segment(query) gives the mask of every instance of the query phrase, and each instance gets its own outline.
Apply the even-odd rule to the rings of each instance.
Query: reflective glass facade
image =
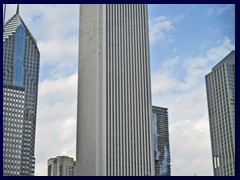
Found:
[[[14,66],[13,79],[13,84],[16,86],[23,86],[23,60],[24,56],[25,40],[25,29],[21,23],[17,28],[16,30],[15,39],[14,59],[14,63],[13,68]]]
[[[37,102],[38,82],[39,66],[40,54],[35,40],[25,24],[17,12],[4,26],[3,39],[3,83],[5,87],[10,87],[13,89],[21,88],[24,93],[24,102],[22,125],[22,132],[17,135],[21,138],[20,162],[16,162],[12,164],[20,163],[17,174],[9,174],[9,166],[5,166],[5,162],[9,161],[9,156],[4,156],[4,175],[34,175],[35,163],[34,151],[35,141],[35,128],[36,120]],[[15,106],[10,107],[13,115],[18,116],[22,115],[19,111],[15,110]],[[7,134],[9,133],[10,129],[4,127],[4,133]],[[14,95],[13,97],[13,103],[19,103]],[[4,123],[8,121],[5,115],[3,119]],[[8,105],[5,102],[4,106],[5,110],[7,110],[6,106]],[[12,123],[13,128],[15,128],[16,124]],[[12,153],[14,151],[7,151]]]
[[[168,118],[168,113],[166,108],[164,108],[153,106],[152,109],[152,121],[153,129],[154,147],[155,167],[155,175],[158,176],[169,176],[171,175],[170,154],[169,137]]]

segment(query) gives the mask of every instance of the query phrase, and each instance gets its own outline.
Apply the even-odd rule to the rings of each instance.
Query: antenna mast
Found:
[[[3,28],[4,30],[5,21],[6,9],[6,4],[4,4],[4,9],[3,22]]]

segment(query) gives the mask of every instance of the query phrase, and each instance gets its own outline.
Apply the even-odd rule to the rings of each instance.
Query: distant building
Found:
[[[19,5],[17,8],[16,14],[5,23],[3,29],[3,176],[33,176],[35,168],[35,158],[34,154],[35,144],[35,129],[36,121],[37,101],[38,87],[39,67],[40,55],[36,41],[23,21],[19,13]]]
[[[74,159],[67,156],[58,156],[55,158],[50,158],[48,161],[48,176],[72,176],[74,175],[74,171],[75,163]]]
[[[169,128],[168,123],[169,125],[168,118],[168,113],[167,108],[152,106],[152,121],[153,129],[154,147],[155,167],[155,176],[170,176],[171,174],[170,155],[169,134]]]
[[[222,61],[212,68],[212,72],[206,75],[205,79],[206,81],[207,98],[208,104],[208,108],[211,138],[212,156],[214,175],[217,176],[235,176],[235,51],[233,51],[225,57]]]

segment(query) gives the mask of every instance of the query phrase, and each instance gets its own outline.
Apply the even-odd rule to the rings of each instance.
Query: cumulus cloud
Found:
[[[153,100],[153,104],[159,106],[168,108],[169,124],[170,147],[171,151],[171,156],[172,176],[191,176],[195,173],[198,175],[213,175],[212,170],[211,156],[210,139],[209,126],[207,108],[206,94],[204,85],[197,87],[197,89],[190,91],[189,90],[182,93],[166,93],[154,95]]]
[[[208,15],[219,15],[229,10],[232,11],[232,15],[236,14],[235,13],[234,11],[235,7],[235,4],[224,4],[223,6],[214,8],[209,8],[207,12]]]
[[[168,35],[167,33],[170,31],[174,30],[172,22],[168,18],[164,16],[159,16],[161,17],[157,17],[149,21],[149,37],[150,43],[154,43],[159,42],[165,39]]]
[[[41,65],[40,70],[43,66],[47,69],[46,76],[39,84],[36,141],[35,150],[36,162],[35,175],[47,175],[47,160],[52,157],[63,155],[75,157],[77,90],[77,69],[78,27],[79,5],[55,5],[33,4],[31,5],[20,5],[20,13],[30,30],[37,40],[41,54]],[[153,105],[165,107],[169,109],[170,140],[172,160],[172,175],[192,175],[195,173],[198,175],[212,175],[212,170],[210,146],[210,140],[206,102],[206,97],[204,81],[204,77],[215,63],[219,61],[233,49],[235,48],[229,38],[225,37],[205,54],[192,57],[184,57],[178,56],[168,59],[162,63],[158,70],[152,74]],[[181,16],[176,16],[171,19],[165,16],[160,16],[150,20],[150,41],[152,45],[161,42],[168,43],[171,39],[171,34],[174,30],[174,24],[179,22],[185,17]],[[16,5],[8,5],[7,16],[6,20],[16,12]]]
[[[78,38],[76,37],[70,37],[64,41],[56,39],[57,40],[52,40],[44,41],[46,40],[39,41],[38,46],[40,50],[42,59],[41,63],[45,64],[49,64],[51,65],[56,64],[63,61],[67,58],[69,59],[68,61],[76,62],[77,61],[78,45]],[[75,58],[71,60],[70,58]]]
[[[40,52],[40,80],[38,94],[38,104],[36,126],[36,131],[35,154],[36,159],[35,172],[36,175],[47,175],[47,159],[54,157],[64,155],[70,156],[75,158],[76,134],[77,86],[77,72],[78,50],[79,13],[79,4],[27,4],[21,5],[20,3],[20,15],[37,41]],[[6,21],[15,14],[17,5],[9,4],[7,6]]]
[[[217,46],[212,48],[208,51],[207,51],[205,55],[200,55],[192,57],[173,57],[175,58],[165,60],[161,65],[158,71],[154,72],[152,75],[152,93],[155,94],[163,92],[172,91],[184,91],[190,88],[193,88],[199,85],[203,80],[205,75],[209,72],[212,67],[208,65],[214,65],[226,56],[231,50],[235,49],[235,46],[231,42],[231,41],[228,37],[224,37],[223,41],[218,42]],[[184,76],[180,78],[178,72],[182,71],[185,72]]]
[[[179,22],[185,17],[182,15],[178,15],[180,16],[175,16],[171,18],[164,16],[155,17],[149,20],[149,38],[150,44],[160,43],[164,41],[164,43],[169,43],[173,42],[173,38],[172,40],[170,33],[175,30],[174,25],[174,24]]]
[[[153,104],[159,106],[168,108],[169,116],[170,137],[170,141],[172,161],[172,175],[177,175],[190,176],[195,174],[200,175],[213,175],[211,157],[210,136],[207,107],[207,101],[205,85],[205,75],[210,72],[211,68],[226,56],[232,50],[236,47],[233,45],[228,37],[224,37],[224,39],[218,42],[216,46],[210,49],[205,54],[192,57],[177,57],[163,61],[158,71],[154,72],[152,75],[152,82]],[[178,72],[186,72],[182,74],[183,77],[179,78]]]
[[[213,175],[212,170],[211,156],[210,141],[209,127],[207,119],[208,119],[207,114],[205,116],[199,117],[196,121],[192,121],[192,119],[183,120],[178,123],[170,123],[170,140],[172,159],[172,175],[185,176],[193,176],[195,172],[198,175]]]
[[[77,73],[73,74],[73,75],[54,80],[45,80],[39,84],[39,91],[37,119],[36,132],[36,144],[35,148],[36,162],[36,175],[46,175],[47,171],[47,160],[50,158],[63,155],[70,156],[75,158],[76,122],[77,93]]]
[[[33,35],[37,41],[38,47],[40,51],[41,62],[40,65],[41,65],[40,69],[47,66],[50,70],[47,72],[45,71],[47,77],[53,79],[59,78],[63,76],[67,76],[77,71],[76,70],[78,57],[78,45],[79,17],[79,4],[29,4],[21,5],[20,3],[20,14],[26,24]],[[16,10],[16,5],[7,5],[7,12],[6,19],[8,19],[15,14]],[[42,74],[40,74],[40,80],[42,80]]]

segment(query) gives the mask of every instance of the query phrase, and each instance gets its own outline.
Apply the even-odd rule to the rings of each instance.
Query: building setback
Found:
[[[27,176],[34,175],[35,161],[34,153],[35,139],[35,132],[36,116],[37,102],[38,82],[39,66],[40,54],[35,40],[25,24],[19,14],[19,5],[16,12],[16,13],[10,20],[5,23],[3,31],[3,174],[8,176],[17,175]]]
[[[93,5],[80,5],[80,33],[79,56],[78,103],[77,126],[76,175],[105,175],[118,176],[122,175],[135,176],[149,176],[154,175],[154,155],[152,139],[151,103],[150,73],[148,28],[147,5],[143,4],[97,4]]]
[[[67,156],[58,156],[55,158],[50,158],[48,161],[48,176],[72,176],[74,175],[74,171],[75,163],[74,159]]]
[[[213,168],[215,176],[235,176],[235,51],[230,52],[223,60],[213,67],[211,72],[205,76],[207,94],[208,108],[210,128],[211,139],[212,155]]]
[[[168,118],[168,112],[167,108],[158,107],[156,106],[152,106],[152,117],[153,129],[154,147],[155,167],[155,176],[169,176],[171,175],[170,156],[169,134],[169,128],[168,123],[169,125]]]

